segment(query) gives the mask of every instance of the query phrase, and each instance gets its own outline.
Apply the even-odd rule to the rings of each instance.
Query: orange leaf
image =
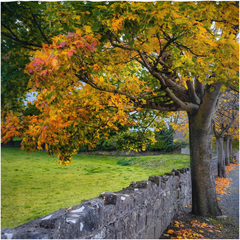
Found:
[[[49,47],[47,44],[43,43],[42,44],[43,49],[48,49]]]
[[[168,229],[167,233],[170,234],[174,234],[176,232],[174,230],[170,229]]]
[[[40,76],[44,75],[45,77],[48,71],[46,68],[45,70],[43,70],[40,74]]]

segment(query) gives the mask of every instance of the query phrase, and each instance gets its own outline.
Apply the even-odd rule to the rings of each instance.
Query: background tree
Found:
[[[173,139],[174,141],[174,136],[175,132],[172,128],[171,126],[168,130],[168,128],[163,128],[159,131],[155,131],[155,135],[156,143],[150,145],[150,150],[158,151],[169,152],[174,150],[176,146],[175,145]]]
[[[116,122],[123,124],[134,124],[128,120],[128,113],[132,111],[139,111],[143,108],[164,112],[187,111],[189,122],[190,154],[191,164],[193,214],[218,216],[221,212],[218,206],[213,171],[212,152],[211,119],[217,107],[220,95],[227,87],[238,88],[238,44],[235,37],[238,32],[238,8],[234,2],[221,2],[217,5],[213,2],[202,2],[196,5],[192,2],[185,3],[179,2],[173,4],[169,2],[145,3],[111,2],[108,7],[103,3],[97,3],[89,2],[85,5],[79,2],[71,2],[72,11],[67,22],[75,29],[67,34],[55,36],[49,45],[44,44],[42,51],[34,51],[32,60],[26,67],[27,71],[31,76],[29,87],[40,93],[36,105],[42,112],[40,116],[24,119],[22,123],[18,118],[8,114],[5,126],[8,130],[3,132],[3,138],[6,142],[13,134],[9,124],[14,127],[14,134],[23,135],[23,146],[29,150],[34,150],[44,142],[49,145],[49,153],[55,152],[63,163],[69,163],[71,155],[81,143],[93,141],[101,135],[107,134],[109,128],[116,128]],[[51,18],[61,16],[63,7],[56,3],[52,3],[47,9],[52,9]],[[213,21],[217,29],[221,29],[221,36],[211,28]],[[43,11],[46,20],[50,17]],[[71,25],[75,21],[75,25]]]
[[[213,131],[216,138],[217,147],[218,165],[218,176],[226,178],[226,174],[225,165],[230,165],[229,154],[230,156],[230,149],[229,136],[228,132],[232,127],[236,127],[236,123],[238,122],[239,108],[239,97],[237,92],[232,91],[228,90],[223,95],[220,101],[220,103],[216,113],[215,114],[213,120]],[[223,140],[225,143],[225,152],[224,154]]]

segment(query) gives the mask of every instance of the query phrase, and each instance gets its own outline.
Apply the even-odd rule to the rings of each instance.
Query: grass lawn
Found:
[[[98,196],[103,192],[113,192],[118,191],[127,186],[134,181],[147,180],[149,176],[161,175],[174,169],[182,168],[190,165],[188,155],[174,154],[140,157],[120,157],[87,155],[74,155],[72,164],[67,167],[57,164],[57,157],[53,156],[48,156],[46,152],[25,153],[16,148],[1,148],[1,229],[7,227],[12,228],[38,217],[43,216],[59,209],[69,207],[81,203],[81,200],[91,199]]]

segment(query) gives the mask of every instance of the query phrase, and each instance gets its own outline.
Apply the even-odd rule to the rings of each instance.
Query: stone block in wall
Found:
[[[163,199],[160,198],[156,199],[156,200],[152,208],[153,208],[153,217],[154,219],[158,219],[159,218],[161,213],[163,210],[161,207],[161,204],[162,200]]]
[[[131,224],[130,220],[131,222],[130,216],[125,216],[123,217],[124,225],[124,235],[126,239],[132,239],[134,237],[134,233],[132,233]]]
[[[155,195],[158,195],[161,190],[161,178],[159,177],[154,177],[154,181],[152,178],[152,177],[148,178],[150,179],[148,182],[148,190],[152,192],[154,196]]]
[[[135,205],[139,206],[146,205],[147,197],[148,193],[147,195],[148,192],[147,189],[136,189],[138,188],[134,189],[135,191]]]
[[[115,239],[116,237],[116,230],[114,226],[114,223],[111,224],[106,226],[106,235],[105,239]]]
[[[98,231],[97,231],[94,233],[86,237],[86,239],[106,239],[104,238],[110,239],[111,237],[108,238],[107,236],[107,232],[106,227],[103,227],[103,228]],[[110,234],[109,235],[110,237]]]
[[[131,220],[130,218],[131,228],[134,235],[137,233],[137,229],[138,215],[138,210],[133,210],[131,213]]]
[[[66,210],[67,209],[61,209],[57,211],[42,218],[41,217],[40,223],[40,227],[47,228],[49,228],[54,229],[56,224],[57,219],[63,215],[65,214]]]
[[[119,232],[122,232],[124,229],[124,223],[121,217],[120,219],[116,219],[116,220],[113,225],[115,230],[116,234]]]
[[[108,206],[104,206],[104,220],[106,224],[110,224],[114,222],[115,222],[116,218],[115,206],[111,205],[106,205]]]
[[[152,181],[150,182],[154,183],[159,187],[161,184],[161,177],[159,176],[150,176],[148,181]]]
[[[162,214],[161,221],[162,227],[160,228],[165,229],[169,226],[169,225],[171,221],[170,217],[169,219],[169,214],[168,210],[164,211]]]
[[[147,227],[151,225],[154,219],[153,216],[153,211],[154,211],[152,207],[152,204],[148,204],[150,205],[147,205],[147,210],[146,221],[146,225]],[[155,203],[154,206],[155,208]]]
[[[147,232],[145,238],[146,239],[154,239],[154,237],[155,233],[154,235],[155,228],[155,224],[153,224],[147,228]]]
[[[119,214],[124,215],[129,212],[132,208],[131,208],[133,200],[132,199],[130,196],[131,195],[125,194],[119,194],[117,206],[117,210],[115,210],[119,212]]]
[[[104,201],[101,199],[93,199],[79,206],[78,204],[78,208],[75,207],[67,212],[60,218],[58,219],[56,229],[56,238],[71,238],[74,236],[78,238],[83,238],[88,235],[90,234],[97,229],[102,227],[104,223],[104,215],[103,211]]]
[[[22,225],[21,225],[14,229],[12,229],[6,228],[1,230],[1,239],[52,239],[54,235],[54,230],[52,229],[39,229],[36,225],[35,227],[27,226],[27,228],[22,227]]]
[[[147,216],[146,211],[147,213],[146,208],[147,207],[143,207],[139,209],[138,212],[137,232],[141,232],[144,228],[145,230],[146,224],[146,214]]]
[[[160,238],[162,234],[165,229],[162,229],[162,225],[160,217],[156,222],[155,224],[154,231],[154,239],[159,239]]]

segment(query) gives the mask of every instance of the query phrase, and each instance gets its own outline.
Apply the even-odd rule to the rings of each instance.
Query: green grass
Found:
[[[59,209],[69,207],[78,204],[83,200],[90,199],[98,196],[103,192],[113,192],[118,191],[127,186],[134,181],[147,180],[149,176],[160,175],[170,171],[174,168],[177,169],[189,166],[189,156],[177,154],[171,155],[163,155],[143,157],[118,157],[106,156],[84,155],[77,155],[73,156],[73,163],[67,167],[57,164],[57,158],[48,156],[46,152],[26,153],[15,148],[1,148],[1,228],[7,227],[12,228],[38,217],[43,216]],[[128,161],[127,165],[121,164]]]

